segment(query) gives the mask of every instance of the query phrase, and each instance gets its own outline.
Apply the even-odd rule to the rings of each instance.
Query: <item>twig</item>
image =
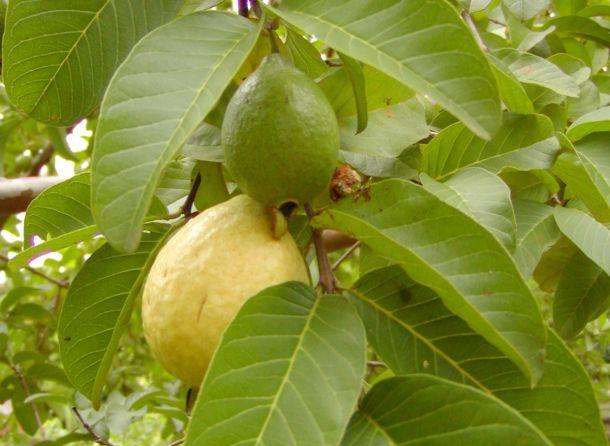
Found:
[[[94,439],[96,443],[106,446],[115,446],[111,442],[99,436],[93,429],[82,417],[80,413],[77,408],[73,406],[72,410],[75,414],[83,426],[87,431]]]
[[[24,391],[27,399],[31,394],[28,384],[20,370],[19,365],[10,364],[11,369],[13,370],[19,381]],[[35,420],[43,439],[47,439],[46,433],[41,420],[36,404],[34,402],[30,402]]]
[[[387,368],[387,366],[385,363],[378,361],[368,361],[367,364],[370,367],[374,367],[372,368],[378,367],[382,367]]]
[[[34,162],[30,168],[28,175],[29,177],[39,176],[41,170],[50,160],[54,152],[54,147],[49,144],[44,146],[40,154]]]
[[[332,266],[332,270],[335,271],[341,264],[344,261],[352,255],[356,249],[360,246],[361,242],[360,241],[356,241]]]
[[[314,228],[313,233],[314,246],[315,246],[319,272],[320,278],[319,282],[322,288],[325,293],[331,293],[335,292],[335,280],[331,266],[327,255],[326,250],[322,236],[322,231]],[[305,208],[307,215],[310,220],[314,217],[313,209],[310,203],[306,203]]]
[[[248,18],[249,15],[248,10],[248,0],[238,0],[238,11],[239,15],[244,16],[242,17]]]
[[[484,42],[474,21],[472,17],[468,11],[464,10],[461,15],[468,26],[471,30],[478,45],[484,52],[489,50],[487,46]]]
[[[189,219],[192,215],[192,206],[194,202],[198,189],[201,183],[201,175],[198,173],[196,176],[190,191],[183,206],[182,211],[184,215],[185,219]]]
[[[65,288],[65,289],[69,288],[69,283],[65,281],[61,281],[52,277],[51,277],[44,273],[28,265],[24,266],[24,268],[33,274],[43,278],[56,285],[61,288]],[[10,260],[6,255],[0,253],[0,260],[7,262]]]
[[[170,446],[177,446],[183,444],[185,441],[185,439],[179,439],[167,445]]]

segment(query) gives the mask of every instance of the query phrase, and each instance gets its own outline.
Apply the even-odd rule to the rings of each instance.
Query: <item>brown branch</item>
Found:
[[[356,241],[332,266],[332,270],[335,271],[345,260],[351,256],[360,245],[361,243],[360,241]]]
[[[62,181],[60,177],[53,176],[51,177],[26,177],[10,179],[0,179],[0,216],[6,216],[25,211],[33,199],[48,188]]]
[[[177,446],[183,444],[185,441],[185,439],[179,439],[167,445],[170,446]]]
[[[11,364],[10,367],[14,372],[18,379],[24,391],[26,398],[32,395],[31,394],[29,387],[25,378],[21,372],[19,365],[15,364],[15,365]],[[41,420],[36,404],[34,402],[30,402],[35,420],[43,439],[46,439],[46,433]]]
[[[106,446],[115,446],[111,442],[99,436],[93,429],[82,417],[80,413],[77,408],[73,406],[72,410],[75,414],[83,426],[87,431],[94,439],[96,443]]]
[[[65,288],[65,289],[69,288],[69,283],[65,281],[61,281],[50,276],[30,266],[26,265],[24,268],[33,274],[43,278],[61,288]],[[11,259],[4,254],[0,254],[0,260],[7,262]]]
[[[192,208],[196,195],[201,183],[201,175],[198,173],[195,178],[193,184],[184,204],[182,209],[185,219],[189,219],[192,215]]]
[[[35,160],[30,168],[28,176],[33,177],[39,176],[41,169],[50,161],[54,151],[53,145],[48,144],[44,146],[38,157]]]
[[[316,253],[320,278],[319,282],[322,288],[325,293],[331,293],[335,292],[335,280],[331,266],[327,255],[326,250],[322,236],[322,231],[318,229],[313,229],[313,237]],[[310,220],[314,217],[314,212],[310,203],[306,203],[305,208],[307,215]]]

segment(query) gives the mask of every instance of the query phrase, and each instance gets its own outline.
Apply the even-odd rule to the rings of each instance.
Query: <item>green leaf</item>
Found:
[[[558,66],[563,72],[567,74],[579,85],[587,81],[591,75],[591,69],[580,59],[574,56],[564,53],[557,53],[550,56],[547,60]]]
[[[56,127],[50,126],[46,129],[49,137],[49,141],[54,150],[58,155],[67,160],[78,162],[79,160],[77,156],[73,153],[67,141],[66,136],[66,128]]]
[[[507,167],[511,167],[524,170],[543,169],[550,168],[560,147],[554,133],[554,126],[548,117],[541,115],[519,115],[507,113],[505,117],[503,126],[492,140],[486,141],[477,137],[462,124],[458,123],[451,125],[440,132],[423,150],[422,171],[437,179],[450,175],[465,167],[481,167],[494,173],[498,173]]]
[[[593,320],[606,310],[610,301],[610,276],[602,271],[600,267],[578,250],[569,262],[560,277],[553,303],[553,319],[555,328],[562,337],[571,338],[578,335],[589,321]]]
[[[340,230],[360,240],[378,254],[401,265],[413,279],[435,290],[450,309],[465,320],[480,334],[497,347],[513,361],[534,384],[541,377],[544,354],[545,329],[538,306],[509,254],[496,238],[472,219],[415,184],[401,180],[393,179],[379,182],[370,188],[368,202],[344,200],[329,208],[313,220],[314,226]]]
[[[265,444],[272,445],[337,445],[352,413],[359,395],[365,367],[365,333],[356,311],[342,296],[317,297],[313,289],[301,283],[290,282],[266,289],[247,301],[225,332],[204,380],[193,414],[186,442],[186,446],[205,445]]]
[[[373,156],[388,158],[395,158],[407,147],[429,136],[429,129],[426,123],[424,107],[416,97],[405,102],[390,105],[382,109],[377,109],[368,113],[368,127],[359,134],[353,134],[357,126],[357,117],[353,115],[339,118],[341,137],[341,147],[344,152],[353,152]]]
[[[36,446],[62,446],[78,442],[82,442],[91,441],[91,435],[88,433],[71,433],[60,437],[52,441],[50,440],[46,440],[36,443]]]
[[[610,275],[610,229],[600,223],[587,214],[579,210],[567,208],[557,207],[555,210],[555,218],[562,233],[568,237],[583,253],[600,267],[605,273]]]
[[[517,238],[516,245],[513,255],[521,273],[524,278],[529,279],[532,275],[544,252],[551,248],[559,240],[560,234],[553,215],[553,207],[538,202],[527,200],[515,200],[513,203],[516,219],[517,229]]]
[[[544,23],[543,29],[551,27],[555,28],[554,32],[562,36],[573,36],[593,40],[605,46],[610,45],[610,29],[606,28],[589,18],[580,16],[565,16],[563,17],[555,17],[548,20]]]
[[[499,96],[494,76],[487,61],[470,32],[450,3],[438,1],[412,0],[331,0],[324,2],[303,2],[299,0],[284,0],[279,6],[271,9],[285,20],[312,34],[336,50],[372,66],[400,81],[422,94],[427,95],[460,119],[480,137],[489,138],[496,132],[501,122]]]
[[[39,288],[24,286],[20,287],[14,287],[8,290],[8,292],[4,295],[0,301],[0,313],[4,314],[8,311],[17,303],[23,298],[27,296],[34,295],[39,295],[44,294],[46,290]]]
[[[198,11],[209,9],[214,7],[219,4],[225,0],[182,0],[184,3],[177,15],[186,15]]]
[[[435,181],[424,173],[420,177],[423,187],[439,198],[472,218],[488,230],[511,252],[515,247],[516,227],[515,215],[510,196],[510,190],[507,186],[498,176],[483,169],[474,167],[461,170],[443,183]]]
[[[571,192],[580,198],[595,217],[601,222],[610,222],[610,166],[607,155],[607,134],[597,133],[586,137],[575,144],[576,154],[570,153],[564,153],[557,160],[552,171],[565,182]]]
[[[362,67],[359,62],[344,54],[339,53],[346,74],[349,79],[352,86],[353,93],[357,114],[357,124],[356,133],[360,133],[366,129],[368,121],[368,111],[367,98],[365,86],[365,79]]]
[[[82,118],[98,105],[107,83],[117,67],[141,37],[174,17],[182,0],[63,0],[15,0],[10,2],[6,18],[6,30],[3,42],[3,76],[9,97],[18,109],[40,121],[57,125],[68,126]]]
[[[313,44],[289,27],[287,27],[286,46],[288,51],[288,55],[293,64],[302,71],[312,78],[317,78],[327,72],[328,68],[321,58],[320,54]]]
[[[519,19],[523,21],[527,21],[546,9],[550,5],[550,0],[502,0],[502,2],[510,11],[513,14]]]
[[[498,84],[502,100],[506,106],[508,110],[514,113],[530,114],[534,114],[534,108],[531,100],[522,85],[507,67],[497,58],[489,54],[489,58],[492,63],[492,68]]]
[[[191,173],[196,164],[192,160],[184,159],[179,161],[172,161],[166,169],[159,185],[157,189],[156,194],[164,205],[168,206],[187,196],[191,188]]]
[[[23,267],[32,259],[40,255],[59,250],[78,243],[92,238],[99,233],[97,226],[92,225],[59,236],[50,240],[31,247],[21,252],[9,261],[9,268],[16,269]]]
[[[225,201],[229,198],[229,193],[226,186],[223,175],[222,166],[220,163],[216,163],[203,161],[199,161],[196,167],[198,172],[201,177],[201,185],[195,197],[195,204],[198,210],[202,211],[215,205]]]
[[[538,56],[528,53],[509,48],[504,48],[491,53],[496,57],[500,59],[504,65],[506,65],[519,81],[526,84],[537,85],[551,90],[561,95],[573,97],[577,97],[579,93],[579,88],[575,81],[554,64]]]
[[[254,45],[260,32],[260,26],[255,26],[245,19],[232,14],[212,11],[184,16],[150,33],[134,49],[113,78],[103,102],[97,129],[92,165],[92,209],[96,222],[112,246],[121,251],[131,252],[137,247],[145,214],[152,200],[154,191],[171,160],[219,99]]]
[[[61,359],[67,375],[74,387],[93,402],[94,406],[99,406],[102,388],[121,336],[129,320],[134,300],[138,294],[150,264],[163,240],[163,233],[147,233],[137,249],[133,254],[121,254],[106,244],[93,253],[73,281],[61,311],[58,327],[58,334]]]
[[[224,149],[221,144],[221,133],[220,128],[203,122],[195,131],[186,144],[182,147],[182,153],[187,156],[196,160],[214,162],[224,162]]]
[[[426,375],[415,375],[395,377],[380,381],[368,392],[358,410],[351,421],[341,446],[361,446],[366,445],[385,446],[402,445],[425,446],[438,446],[452,444],[491,444],[501,446],[528,446],[552,444],[539,430],[520,414],[499,400],[473,388],[442,379]]]
[[[361,277],[350,291],[350,301],[356,305],[366,327],[368,339],[381,359],[397,374],[427,373],[473,386],[504,401],[532,422],[557,446],[570,446],[577,445],[600,446],[605,444],[605,434],[595,396],[587,374],[578,360],[553,332],[549,332],[549,338],[546,345],[547,357],[544,367],[544,373],[536,387],[532,388],[529,382],[509,359],[472,330],[466,323],[448,310],[435,292],[412,281],[400,267],[393,266],[373,271]]]
[[[610,132],[610,107],[604,107],[582,116],[572,123],[568,129],[566,135],[573,141],[577,141],[594,132]]]
[[[26,247],[33,247],[33,237],[37,235],[44,240],[57,237],[80,229],[94,225],[89,203],[90,189],[90,174],[86,172],[73,177],[47,189],[32,201],[28,208],[24,222],[24,238]]]

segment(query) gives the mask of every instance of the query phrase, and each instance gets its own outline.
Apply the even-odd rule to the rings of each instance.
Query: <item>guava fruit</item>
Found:
[[[306,75],[295,67],[281,55],[275,53],[266,57],[257,69],[239,87],[228,104],[222,125],[221,139],[224,150],[226,166],[234,181],[243,191],[257,200],[269,205],[278,206],[286,202],[304,203],[312,200],[328,186],[338,159],[340,141],[338,123],[333,110],[321,89]]]
[[[144,333],[153,355],[168,371],[192,387],[199,387],[218,343],[226,327],[247,299],[267,287],[291,280],[309,283],[308,271],[296,243],[288,232],[274,237],[270,212],[265,206],[245,195],[241,195],[210,208],[191,220],[172,237],[160,251],[152,266],[144,287],[142,303],[142,313]],[[277,212],[274,218],[282,218]]]

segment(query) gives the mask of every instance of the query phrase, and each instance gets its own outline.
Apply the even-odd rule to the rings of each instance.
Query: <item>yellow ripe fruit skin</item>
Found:
[[[193,387],[199,387],[218,343],[226,327],[247,299],[267,287],[293,280],[309,283],[309,275],[303,259],[295,242],[287,232],[277,239],[272,236],[271,215],[264,206],[246,195],[240,195],[211,208],[191,220],[172,237],[159,253],[151,268],[143,291],[142,312],[144,333],[154,357],[171,373]]]

